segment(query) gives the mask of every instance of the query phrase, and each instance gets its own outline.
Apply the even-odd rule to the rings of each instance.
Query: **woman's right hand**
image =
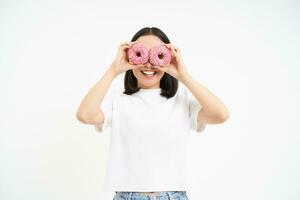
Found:
[[[127,56],[127,51],[136,41],[133,42],[125,42],[120,44],[118,50],[117,54],[115,58],[110,67],[111,70],[118,75],[131,69],[136,69],[144,65],[136,65],[129,63]]]

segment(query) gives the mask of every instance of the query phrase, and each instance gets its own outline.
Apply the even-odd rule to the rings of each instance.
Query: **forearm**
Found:
[[[87,123],[92,119],[93,119],[99,114],[100,110],[100,106],[113,80],[113,79],[118,75],[114,72],[109,68],[104,74],[97,82],[88,92],[82,101],[80,105],[76,114],[78,119],[83,122]]]
[[[207,115],[212,116],[217,116],[226,117],[229,113],[229,112],[226,107],[217,96],[216,96],[205,87],[199,83],[188,73],[187,73],[181,77],[180,80],[191,92],[198,101],[202,106],[202,108]]]

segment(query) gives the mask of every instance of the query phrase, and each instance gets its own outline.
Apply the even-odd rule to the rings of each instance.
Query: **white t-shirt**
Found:
[[[105,119],[102,128],[94,126],[98,132],[104,132],[107,128],[111,128],[111,134],[107,168],[104,186],[104,191],[138,191],[142,192],[188,190],[188,172],[187,145],[191,133],[204,131],[206,124],[202,123],[197,123],[197,115],[202,106],[198,102],[191,92],[186,87],[179,85],[177,92],[173,97],[168,99],[160,95],[161,89],[141,89],[137,92],[131,95],[123,94],[121,89],[109,89],[102,102],[101,108],[105,115]]]

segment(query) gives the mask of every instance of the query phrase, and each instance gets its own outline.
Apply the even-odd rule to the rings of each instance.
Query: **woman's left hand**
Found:
[[[172,56],[170,64],[166,66],[153,66],[154,68],[167,73],[179,80],[181,80],[182,77],[188,73],[186,68],[183,62],[181,55],[180,49],[170,43],[171,44],[165,44],[165,45],[171,52]]]

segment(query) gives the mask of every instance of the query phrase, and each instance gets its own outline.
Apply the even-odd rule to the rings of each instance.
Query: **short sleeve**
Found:
[[[195,131],[199,133],[204,131],[206,126],[206,124],[200,121],[198,122],[197,118],[198,116],[198,112],[201,110],[202,106],[190,91],[189,89],[185,88],[184,88],[188,101],[189,112],[190,122],[191,128]]]
[[[95,130],[100,133],[105,131],[106,129],[111,127],[112,123],[112,119],[113,105],[113,101],[114,97],[115,89],[111,88],[109,88],[103,99],[103,100],[100,106],[101,109],[104,114],[104,121],[102,125],[102,127],[98,126],[99,125],[94,125]]]

